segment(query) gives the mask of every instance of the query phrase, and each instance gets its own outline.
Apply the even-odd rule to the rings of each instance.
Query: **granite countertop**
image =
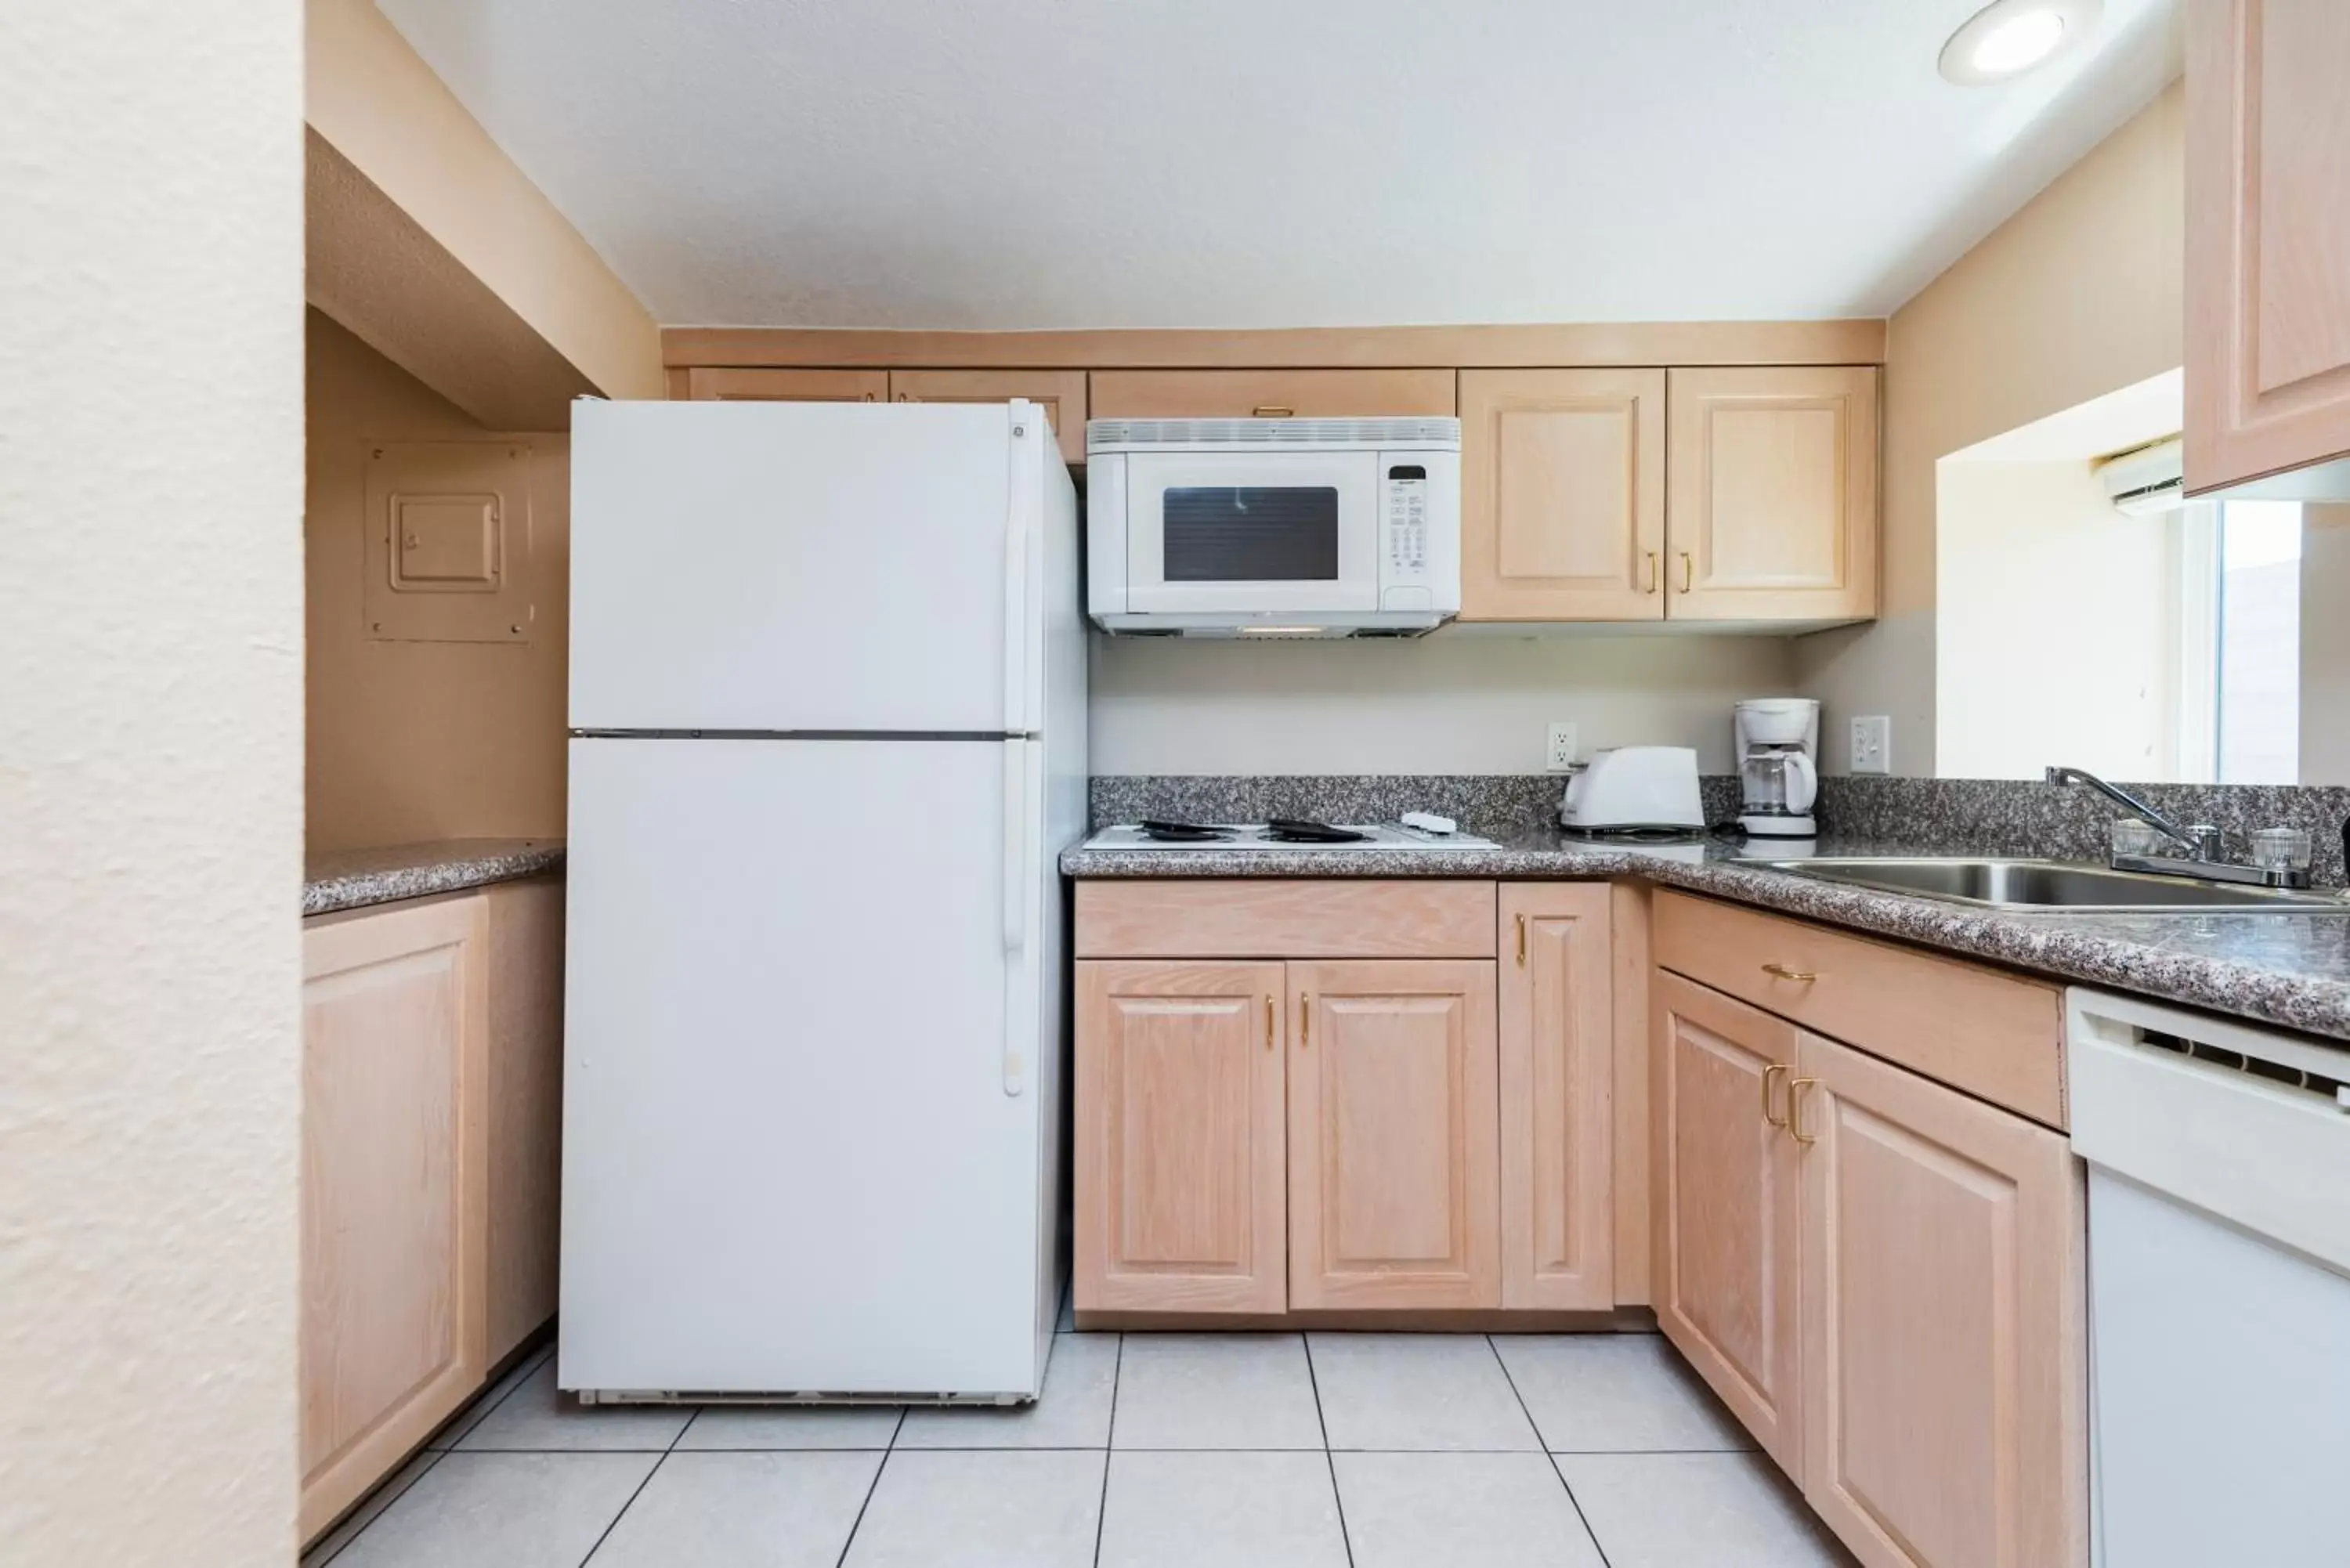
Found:
[[[1537,826],[1488,834],[1503,846],[1498,851],[1189,851],[1179,853],[1066,850],[1060,867],[1072,877],[1427,877],[1608,878],[1630,877],[2074,981],[2350,1041],[2350,904],[2344,912],[2170,914],[2010,911],[1834,884],[1757,865],[1756,858],[1794,859],[1785,847],[1750,846],[1716,839],[1700,845],[1647,847],[1590,844]],[[1807,847],[1822,857],[1950,853],[1887,841],[1825,836]]]
[[[317,853],[307,857],[302,913],[306,917],[459,890],[561,870],[566,849],[561,839],[471,838]]]

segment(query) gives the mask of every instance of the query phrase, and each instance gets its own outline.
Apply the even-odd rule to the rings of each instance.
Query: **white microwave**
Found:
[[[1460,426],[1454,418],[1099,421],[1087,423],[1087,612],[1109,633],[1224,637],[1314,638],[1419,635],[1455,617],[1460,607]]]

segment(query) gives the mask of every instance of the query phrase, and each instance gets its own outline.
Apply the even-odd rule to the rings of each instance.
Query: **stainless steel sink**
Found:
[[[1824,880],[1989,908],[2158,912],[2231,911],[2350,913],[2350,902],[2329,893],[2207,883],[2189,878],[2119,871],[2091,864],[2025,859],[1887,857],[1794,859],[1766,863],[1773,868]]]

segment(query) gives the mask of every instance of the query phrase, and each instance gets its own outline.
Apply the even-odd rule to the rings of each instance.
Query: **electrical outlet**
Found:
[[[1577,726],[1572,722],[1554,722],[1549,725],[1544,765],[1546,772],[1562,773],[1570,771],[1576,761],[1577,741]]]
[[[1890,768],[1890,716],[1856,716],[1850,722],[1850,742],[1849,771],[1854,774],[1888,774]]]

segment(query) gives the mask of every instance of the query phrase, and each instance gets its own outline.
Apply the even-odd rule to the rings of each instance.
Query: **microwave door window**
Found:
[[[1307,487],[1170,487],[1163,492],[1162,532],[1163,579],[1167,583],[1336,583],[1339,577],[1339,492],[1335,486]]]

